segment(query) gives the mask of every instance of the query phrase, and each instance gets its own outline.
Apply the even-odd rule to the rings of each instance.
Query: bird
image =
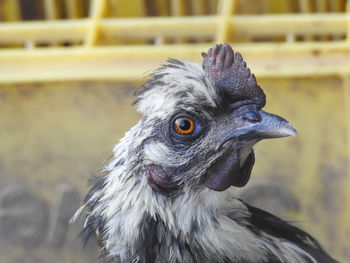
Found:
[[[304,263],[333,263],[338,262],[326,252],[315,238],[300,228],[259,208],[249,205],[236,196],[235,189],[243,187],[249,182],[255,158],[253,146],[262,139],[296,136],[296,130],[291,123],[279,116],[262,110],[266,103],[266,96],[239,52],[235,52],[229,44],[217,44],[202,54],[202,64],[174,59],[169,59],[157,69],[153,71],[143,85],[136,91],[134,104],[143,117],[125,135],[114,148],[112,156],[102,169],[103,176],[95,176],[91,187],[75,217],[85,216],[81,234],[86,241],[93,236],[97,241],[103,262],[130,263]]]

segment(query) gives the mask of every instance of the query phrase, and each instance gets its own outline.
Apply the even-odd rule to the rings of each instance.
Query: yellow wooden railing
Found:
[[[144,0],[125,1],[91,0],[89,14],[84,18],[78,0],[65,1],[69,19],[60,19],[57,1],[46,0],[44,7],[46,20],[37,21],[0,22],[0,83],[15,82],[71,80],[105,80],[128,81],[143,79],[145,73],[169,57],[173,57],[196,61],[200,60],[200,52],[209,48],[213,42],[229,42],[245,56],[250,66],[258,77],[324,75],[348,75],[350,71],[350,12],[326,13],[307,13],[310,8],[310,1],[299,1],[300,13],[249,15],[235,14],[239,1],[229,0],[219,0],[216,15],[203,15],[204,1],[193,1],[192,10],[199,15],[183,16],[185,1],[170,1],[173,16],[144,16]],[[111,2],[117,2],[119,8],[124,8],[126,12],[137,5],[136,12],[128,17],[112,17],[107,15]],[[17,1],[5,1],[10,11],[19,10]],[[325,11],[323,1],[316,1],[318,10]],[[342,1],[332,1],[334,9],[338,8]],[[154,1],[161,8],[165,1]],[[19,19],[19,15],[12,15],[10,20]]]

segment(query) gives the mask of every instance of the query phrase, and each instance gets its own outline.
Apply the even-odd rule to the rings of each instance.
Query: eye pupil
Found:
[[[190,129],[191,127],[191,122],[188,120],[182,120],[179,122],[179,126],[182,130],[186,131]]]

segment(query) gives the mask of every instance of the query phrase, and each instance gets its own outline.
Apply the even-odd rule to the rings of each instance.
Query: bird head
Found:
[[[143,139],[139,148],[141,152],[139,158],[142,162],[148,183],[154,191],[167,195],[172,195],[188,189],[201,188],[209,188],[215,191],[223,191],[232,186],[241,187],[247,184],[254,164],[254,152],[252,147],[259,141],[263,139],[283,137],[296,135],[296,131],[288,121],[276,115],[268,113],[262,110],[266,101],[264,92],[257,84],[255,77],[250,71],[240,54],[236,52],[227,44],[219,44],[210,49],[207,53],[202,53],[203,59],[202,66],[193,63],[170,59],[161,67],[153,72],[148,80],[136,94],[136,99],[135,103],[139,112],[143,114],[141,128],[138,132]]]

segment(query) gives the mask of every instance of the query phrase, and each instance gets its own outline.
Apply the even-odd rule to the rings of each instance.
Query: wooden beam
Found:
[[[9,49],[5,52],[0,52],[0,82],[56,81],[63,80],[100,80],[129,81],[142,80],[147,72],[156,68],[169,57],[178,58],[197,62],[201,61],[200,53],[207,50],[211,45],[205,44],[192,45],[188,44],[183,45],[139,46],[98,47],[88,50],[82,47],[65,48],[61,47],[31,50],[31,51]],[[234,44],[235,50],[239,50],[246,59],[248,65],[257,77],[327,76],[337,76],[350,73],[350,46],[345,42],[324,43],[314,42],[316,43],[288,44]]]
[[[99,28],[100,32],[104,37],[112,38],[133,39],[131,38],[146,39],[163,36],[170,37],[214,37],[219,19],[217,16],[196,16],[194,17],[160,17],[138,18],[112,18],[96,20],[94,26]],[[310,15],[306,14],[300,15],[287,14],[283,15],[262,15],[258,16],[244,15],[231,16],[229,20],[231,28],[234,28],[234,35],[242,35],[250,37],[255,36],[284,36],[286,33],[303,35],[322,34],[338,35],[347,33],[349,19],[347,14],[316,14]],[[29,39],[34,41],[39,40],[65,40],[69,39],[78,40],[83,40],[85,34],[92,34],[90,20],[86,19],[70,19],[72,20],[49,21],[30,21],[22,22],[0,23],[0,43],[10,43],[18,41],[24,42]],[[92,41],[92,35],[88,38]]]
[[[10,23],[0,23],[0,43],[9,43],[31,41],[60,41],[81,40],[83,39],[87,31],[89,25],[87,19],[81,19],[77,20],[46,21],[45,22],[39,21],[18,22]],[[3,52],[3,49],[0,49],[0,52]]]

